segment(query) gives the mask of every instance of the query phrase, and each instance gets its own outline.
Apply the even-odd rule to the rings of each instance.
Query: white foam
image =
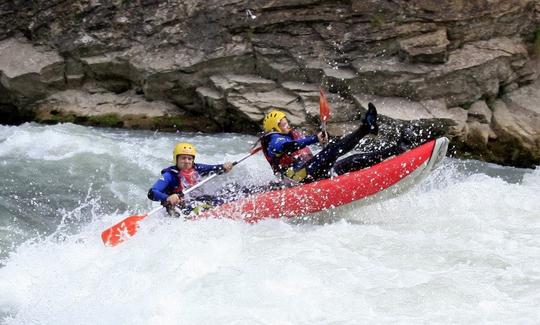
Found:
[[[145,200],[139,209],[105,214],[92,208],[92,220],[85,220],[76,213],[65,212],[65,222],[82,222],[78,231],[62,226],[57,233],[22,244],[6,258],[0,272],[0,310],[5,324],[249,324],[468,323],[506,323],[535,324],[539,318],[540,288],[540,202],[538,198],[539,170],[525,172],[521,182],[512,182],[480,172],[464,172],[462,162],[450,160],[421,185],[394,199],[343,212],[343,220],[324,225],[302,224],[296,225],[280,220],[269,220],[253,225],[227,220],[182,221],[158,216],[146,218],[136,236],[114,248],[102,246],[100,232],[128,215],[152,207]],[[105,156],[138,157],[142,162],[115,160],[105,169],[117,196],[127,193],[125,200],[141,195],[169,158],[176,136],[153,136],[149,133],[109,133],[105,135],[82,128],[97,150],[107,150]],[[203,160],[240,159],[250,147],[245,137],[229,140],[193,135],[193,140],[200,149]],[[28,147],[31,141],[15,142],[0,145],[0,156],[24,155],[19,147]],[[245,165],[245,173],[264,172],[265,162],[259,156]],[[141,166],[136,175],[145,179],[137,182],[126,176],[126,166]],[[25,132],[66,132],[81,140],[78,129],[66,131],[64,126],[55,131],[30,130]],[[54,156],[55,144],[44,150],[46,156]],[[108,146],[110,137],[115,137],[119,143]],[[241,148],[222,147],[231,141]],[[67,155],[79,149],[73,148],[57,156]],[[206,147],[209,138],[215,143]],[[144,148],[137,152],[137,144]]]

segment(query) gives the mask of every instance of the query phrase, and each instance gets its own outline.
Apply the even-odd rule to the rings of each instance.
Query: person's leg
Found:
[[[334,172],[339,175],[369,167],[382,161],[389,157],[403,153],[405,151],[399,143],[386,149],[384,149],[372,152],[357,154],[347,157],[336,162],[334,166]]]
[[[200,214],[203,211],[207,210],[225,203],[224,199],[220,197],[212,195],[205,195],[207,194],[196,197],[195,199],[188,202],[181,208],[182,213],[185,215],[195,214],[196,215]]]
[[[362,121],[363,121],[362,125],[354,131],[346,136],[335,142],[332,142],[311,159],[304,165],[308,176],[307,181],[313,181],[319,179],[328,177],[331,169],[338,158],[353,149],[363,137],[371,133],[375,135],[378,131],[377,120],[377,112],[375,106],[369,102],[369,107],[367,112]]]

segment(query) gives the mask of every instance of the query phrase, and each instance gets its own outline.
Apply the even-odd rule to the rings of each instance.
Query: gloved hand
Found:
[[[174,206],[180,204],[182,201],[183,203],[183,196],[184,195],[175,193],[166,198],[166,204],[169,205]]]
[[[225,162],[223,165],[224,172],[226,173],[230,171],[233,167],[233,163],[231,162]]]
[[[319,132],[317,135],[317,136],[319,143],[324,144],[326,144],[328,141],[328,133],[326,132]]]

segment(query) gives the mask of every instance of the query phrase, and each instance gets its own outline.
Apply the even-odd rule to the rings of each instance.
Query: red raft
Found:
[[[342,206],[372,197],[377,197],[384,193],[401,191],[417,183],[426,177],[436,165],[442,161],[446,154],[449,140],[443,137],[428,142],[397,156],[392,157],[371,167],[332,178],[290,188],[261,193],[222,205],[204,212],[196,218],[203,218],[208,217],[241,219],[247,222],[256,222],[263,219],[272,218],[289,218],[302,216]]]

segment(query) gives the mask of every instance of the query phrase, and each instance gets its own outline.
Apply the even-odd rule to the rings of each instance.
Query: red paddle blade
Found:
[[[138,222],[146,217],[146,215],[140,216],[134,215],[128,217],[120,222],[107,229],[103,231],[101,236],[103,241],[106,246],[115,246],[133,236],[137,232],[138,228]]]
[[[324,93],[321,87],[320,92],[320,116],[321,122],[326,123],[330,116],[330,107],[327,101]]]

